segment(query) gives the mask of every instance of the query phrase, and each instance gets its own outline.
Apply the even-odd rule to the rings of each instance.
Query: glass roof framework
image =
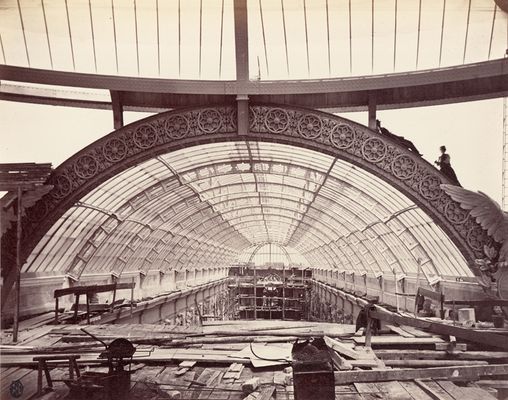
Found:
[[[97,187],[68,210],[37,245],[23,268],[23,272],[45,272],[66,273],[78,279],[81,274],[107,272],[118,275],[126,271],[137,271],[225,267],[248,260],[254,249],[270,244],[284,248],[304,265],[363,273],[416,274],[419,263],[426,275],[457,276],[473,276],[462,255],[442,230],[408,198],[377,177],[343,160],[302,148],[273,143],[240,141],[195,146],[156,157],[124,171]]]
[[[451,0],[433,1],[411,0],[280,0],[247,0],[250,79],[274,80],[285,79],[309,79],[379,74],[445,67],[502,58],[507,47],[507,13],[498,8],[493,0]],[[0,63],[27,67],[98,74],[183,79],[231,80],[236,79],[233,0],[134,0],[130,1],[118,0],[3,0],[0,9]]]

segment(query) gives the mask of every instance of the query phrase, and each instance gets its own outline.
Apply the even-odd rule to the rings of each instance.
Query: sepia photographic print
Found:
[[[0,0],[0,197],[1,265],[0,399],[237,400],[468,400],[508,399],[508,0]]]

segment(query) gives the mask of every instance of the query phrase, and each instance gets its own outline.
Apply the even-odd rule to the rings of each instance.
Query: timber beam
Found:
[[[453,377],[453,380],[462,381],[478,380],[483,376],[504,375],[508,374],[508,364],[499,364],[497,365],[486,365],[464,366],[426,368],[393,369],[340,371],[334,373],[336,386],[364,382],[404,381],[417,379],[434,378],[448,378]]]

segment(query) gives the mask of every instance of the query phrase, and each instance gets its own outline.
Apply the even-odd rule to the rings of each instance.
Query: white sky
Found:
[[[472,190],[482,190],[501,204],[502,172],[502,115],[503,103],[501,99],[422,108],[382,111],[377,114],[384,126],[394,133],[410,139],[423,154],[425,159],[432,163],[439,155],[439,145],[446,145],[451,156],[453,166],[463,186]],[[0,101],[1,140],[0,145],[0,162],[51,162],[55,167],[84,147],[113,130],[112,111],[81,109],[28,104]],[[350,113],[341,115],[366,125],[367,119],[366,113]],[[149,114],[125,112],[125,124],[143,118]]]

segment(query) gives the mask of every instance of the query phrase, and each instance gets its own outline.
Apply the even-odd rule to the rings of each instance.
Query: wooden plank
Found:
[[[415,383],[434,399],[439,400],[456,400],[451,396],[435,382],[431,380],[427,380],[423,381],[419,379],[415,379]]]
[[[401,325],[400,328],[411,334],[416,337],[430,337],[433,335],[429,333],[428,333],[414,327],[406,325]]]
[[[382,395],[377,387],[374,383],[354,383],[355,388],[360,395],[363,400],[378,400],[380,399]]]
[[[338,341],[327,336],[324,336],[325,344],[326,342],[327,346],[331,348],[337,352],[350,358],[355,359],[357,360],[361,358],[360,354],[354,350],[349,348]]]
[[[387,325],[385,326],[393,332],[398,334],[403,337],[409,338],[413,338],[416,336],[410,333],[409,333],[403,329],[398,327],[394,325]]]
[[[98,285],[87,285],[71,287],[62,289],[58,289],[54,291],[54,298],[59,297],[71,294],[77,295],[89,293],[98,293],[116,290],[127,289],[131,289],[135,287],[135,282],[129,282],[127,283],[110,284]]]
[[[492,346],[508,350],[508,341],[505,336],[497,334],[484,332],[479,332],[466,328],[444,324],[440,322],[411,317],[407,317],[396,314],[380,307],[376,306],[376,310],[370,312],[370,317],[390,323],[395,323],[401,325],[406,325],[425,329],[436,334],[445,335],[451,335],[483,345],[487,343]]]
[[[256,398],[256,400],[270,400],[275,391],[275,387],[271,386],[267,387],[265,387],[261,389],[260,393]]]
[[[412,368],[435,367],[459,366],[470,365],[488,365],[488,361],[470,360],[384,360],[385,365],[390,367],[405,368]]]
[[[217,379],[218,379],[220,374],[221,374],[221,371],[217,370],[216,369],[207,381],[206,384],[207,387],[212,387]]]
[[[476,388],[460,387],[456,385],[452,382],[447,380],[436,380],[437,383],[449,394],[456,400],[477,400],[481,398],[483,400],[491,400],[496,398],[494,397],[484,390]]]
[[[370,368],[374,368],[378,367],[378,360],[374,359],[362,359],[360,360],[350,360],[349,363],[352,367]]]
[[[448,351],[425,350],[421,350],[401,351],[397,349],[376,349],[375,354],[382,359],[389,359],[393,360],[398,359],[443,359],[453,357],[453,359],[462,360],[508,360],[508,352],[496,351],[476,351],[458,352],[451,355]]]
[[[184,375],[185,373],[189,371],[189,368],[180,368],[176,371],[175,371],[174,375],[177,377]]]
[[[392,400],[413,400],[410,395],[403,386],[401,386],[399,382],[395,381],[390,381],[386,382],[377,382],[375,385],[379,390],[383,397]]]
[[[364,328],[360,328],[359,330],[358,328],[358,332],[357,330],[354,335],[355,337],[359,337],[363,336],[364,330]]]
[[[450,341],[451,342],[437,343],[435,345],[435,349],[439,351],[443,350],[449,352],[453,351],[454,352],[467,351],[467,344],[465,343],[458,343]]]
[[[432,400],[432,398],[414,382],[412,381],[399,381],[400,385],[405,388],[408,393],[410,393],[411,397],[415,400]]]
[[[481,386],[497,388],[504,389],[508,389],[508,380],[481,380],[476,382],[477,385]]]
[[[205,368],[201,373],[197,379],[195,381],[198,385],[205,386],[206,386],[209,379],[213,376],[216,371],[213,371],[215,370],[209,368]]]
[[[181,368],[192,368],[196,363],[196,361],[185,360],[181,362],[180,361],[179,366]]]
[[[354,385],[358,393],[362,394],[369,393],[379,393],[379,390],[375,384],[371,383],[359,383],[355,382]]]
[[[498,365],[474,366],[442,367],[419,369],[397,369],[375,370],[359,370],[334,372],[336,385],[347,384],[358,382],[374,382],[394,380],[411,380],[421,378],[445,378],[453,376],[454,380],[474,380],[481,376],[500,375],[508,374],[508,364],[496,364]]]
[[[392,335],[386,335],[382,336],[372,336],[371,341],[371,345],[412,345],[433,344],[441,342],[444,342],[444,340],[436,337],[408,338]],[[367,338],[363,337],[353,337],[354,341],[359,344],[365,344]]]
[[[332,360],[333,364],[337,370],[352,370],[353,368],[352,364],[347,360],[342,357],[334,350],[329,348],[328,350]]]

